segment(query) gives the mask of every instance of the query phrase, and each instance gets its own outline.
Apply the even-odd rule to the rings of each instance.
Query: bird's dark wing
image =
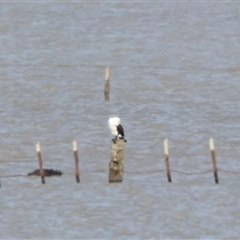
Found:
[[[118,124],[117,127],[118,135],[121,135],[124,139],[124,132],[123,128],[121,124]]]

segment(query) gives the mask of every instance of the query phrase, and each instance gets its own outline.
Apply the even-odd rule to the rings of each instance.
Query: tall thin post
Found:
[[[105,83],[104,92],[104,96],[106,101],[109,101],[110,83],[109,85],[110,79],[110,71],[109,67],[106,67],[105,70]]]
[[[111,152],[111,157],[109,165],[109,183],[116,182],[121,182],[123,181],[124,163],[125,145],[125,140],[123,139],[117,139],[115,143],[113,142],[112,141]]]
[[[36,150],[39,164],[39,168],[41,179],[42,184],[45,184],[45,179],[43,167],[43,162],[41,154],[40,142],[39,144],[39,141],[36,145]]]
[[[167,137],[164,141],[164,152],[166,167],[167,176],[168,182],[172,182],[171,177],[170,169],[169,156],[168,141]]]
[[[77,147],[77,142],[75,139],[73,142],[73,153],[75,161],[75,171],[76,183],[79,183],[80,181],[80,176],[79,178],[80,173],[79,166],[79,161]]]
[[[210,138],[209,140],[209,144],[210,148],[212,161],[213,167],[214,177],[216,185],[217,184],[219,183],[218,174],[218,172],[216,160],[216,156],[215,151],[213,138]]]

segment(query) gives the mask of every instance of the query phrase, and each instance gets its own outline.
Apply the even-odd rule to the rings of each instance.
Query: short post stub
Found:
[[[125,141],[126,140],[117,138],[115,143],[112,142],[111,149],[111,157],[109,165],[109,183],[116,182],[122,182],[123,180],[124,164],[125,146]]]
[[[77,142],[75,139],[73,142],[73,153],[75,161],[75,171],[76,183],[80,183],[80,174],[79,165],[79,161],[77,147]]]
[[[110,71],[109,67],[106,67],[105,70],[105,82],[104,93],[104,97],[106,101],[109,101],[110,83],[109,84],[110,80]]]
[[[169,150],[168,145],[168,141],[167,137],[164,141],[164,153],[166,168],[168,182],[172,182],[171,177],[170,167],[169,158]]]
[[[217,184],[219,183],[218,174],[218,172],[216,160],[216,156],[214,144],[213,138],[210,138],[209,140],[209,144],[211,155],[213,167],[213,170],[215,182]]]
[[[41,179],[42,184],[45,184],[45,179],[43,166],[43,162],[41,154],[41,149],[39,141],[36,145],[36,150],[39,164],[39,168]]]

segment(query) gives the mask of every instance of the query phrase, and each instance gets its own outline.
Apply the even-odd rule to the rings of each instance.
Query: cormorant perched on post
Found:
[[[124,138],[124,131],[122,125],[120,123],[120,118],[118,117],[111,117],[113,118],[109,118],[108,123],[109,123],[109,127],[111,131],[111,132],[115,137],[115,138],[111,140],[115,143],[116,143],[117,138],[122,139],[124,139],[126,143],[127,142]]]

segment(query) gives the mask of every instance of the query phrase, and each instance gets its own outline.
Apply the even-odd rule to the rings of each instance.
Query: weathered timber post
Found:
[[[219,183],[218,175],[218,171],[216,161],[216,156],[215,151],[213,138],[210,138],[209,141],[209,146],[210,148],[212,161],[213,167],[214,177],[216,185],[217,184]]]
[[[105,72],[105,83],[104,92],[104,96],[106,101],[109,101],[109,99],[110,85],[109,87],[110,83],[109,84],[110,80],[110,71],[109,67],[106,67]]]
[[[76,183],[79,183],[80,181],[80,176],[79,178],[80,173],[79,166],[79,161],[77,149],[77,142],[75,139],[73,142],[73,153],[75,161],[75,171]]]
[[[126,140],[117,138],[116,141],[116,143],[112,142],[111,149],[111,157],[109,165],[109,183],[116,182],[122,182],[123,178],[124,166],[124,159],[125,145],[125,141]]]
[[[39,168],[41,179],[42,184],[45,184],[45,179],[43,167],[43,163],[41,153],[40,143],[38,142],[36,145],[36,150],[39,163]]]
[[[168,140],[167,137],[164,141],[164,153],[165,159],[166,169],[168,182],[172,182],[171,177],[170,167],[169,158],[169,153],[168,144]]]

